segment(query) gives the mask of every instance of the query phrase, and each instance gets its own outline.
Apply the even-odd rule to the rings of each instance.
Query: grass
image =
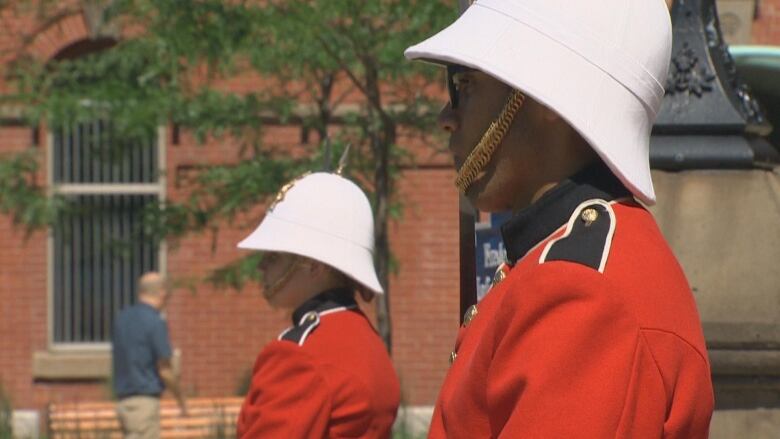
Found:
[[[397,431],[397,430],[393,432],[392,439],[425,439],[427,436],[427,434],[414,434],[403,430],[401,431]]]
[[[406,410],[401,409],[399,414],[400,418],[396,423],[392,435],[392,439],[423,439],[427,437],[427,432],[413,431],[406,419]]]
[[[12,403],[3,385],[0,382],[0,439],[12,439]]]

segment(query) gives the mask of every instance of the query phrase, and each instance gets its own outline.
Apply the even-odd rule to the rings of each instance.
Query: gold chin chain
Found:
[[[458,175],[455,181],[455,185],[461,193],[465,194],[469,187],[474,183],[490,162],[493,155],[499,145],[507,133],[515,116],[524,103],[525,97],[519,90],[513,90],[508,98],[506,103],[502,111],[496,120],[492,122],[477,145],[471,152],[459,170]]]
[[[269,300],[278,294],[281,290],[289,281],[297,270],[301,264],[301,259],[296,257],[284,273],[269,287],[262,292],[267,300]]]

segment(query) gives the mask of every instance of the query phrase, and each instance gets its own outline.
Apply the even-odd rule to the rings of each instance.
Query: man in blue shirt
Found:
[[[114,390],[119,400],[117,407],[119,419],[126,439],[152,439],[160,437],[159,397],[166,388],[170,390],[178,401],[182,414],[186,415],[186,407],[175,375],[171,363],[172,354],[167,325],[160,315],[167,302],[168,296],[164,280],[158,273],[147,273],[139,279],[138,303],[123,310],[115,321],[112,341]]]

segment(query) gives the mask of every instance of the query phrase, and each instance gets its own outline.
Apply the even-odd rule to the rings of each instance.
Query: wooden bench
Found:
[[[237,397],[229,398],[193,398],[187,400],[188,417],[179,416],[179,408],[174,400],[162,399],[160,405],[161,429],[161,439],[173,439],[196,438],[211,439],[234,438],[237,420],[243,398]],[[48,410],[48,439],[122,439],[121,429],[116,412],[116,404],[112,402],[85,402],[77,403],[51,404]]]

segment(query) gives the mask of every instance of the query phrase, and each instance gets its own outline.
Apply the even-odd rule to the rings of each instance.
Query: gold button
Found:
[[[478,311],[476,305],[473,305],[469,307],[464,315],[464,325],[467,326],[469,325],[471,321],[475,318],[478,313]]]
[[[589,226],[598,219],[599,214],[597,210],[592,208],[588,208],[583,211],[581,215],[581,219],[585,222],[586,227]]]
[[[449,364],[452,365],[457,357],[457,353],[453,351],[454,352],[451,352],[449,360]]]
[[[308,322],[312,322],[316,320],[317,318],[317,313],[314,311],[310,311],[312,312],[307,313],[304,318],[304,321]]]

